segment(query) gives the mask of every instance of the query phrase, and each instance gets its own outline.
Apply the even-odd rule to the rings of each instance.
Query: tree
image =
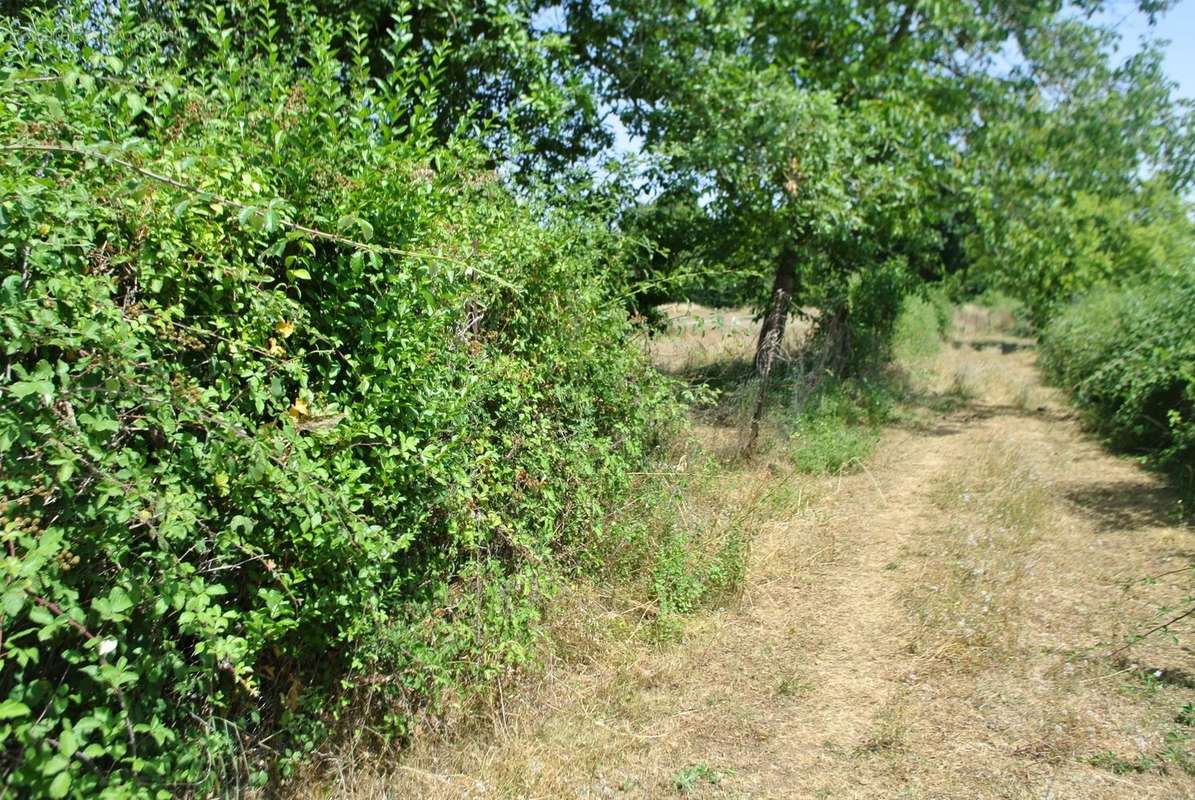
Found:
[[[347,0],[214,0],[202,4],[180,0],[116,0],[91,4],[89,12],[97,28],[123,24],[158,27],[158,35],[182,63],[199,63],[219,50],[221,40],[231,44],[233,54],[249,52],[253,40],[266,30],[274,43],[277,63],[289,66],[302,63],[308,34],[322,26],[332,32],[332,43],[348,70],[363,66],[374,79],[393,73],[397,51],[417,64],[423,90],[435,83],[432,132],[442,144],[467,131],[467,136],[485,142],[495,167],[513,165],[530,177],[561,176],[610,143],[601,127],[591,86],[574,58],[567,34],[536,22],[541,4],[532,0]],[[37,8],[78,9],[79,4],[62,0],[0,5],[0,15],[30,14]],[[390,120],[391,125],[407,124],[411,120]]]
[[[1195,119],[1191,103],[1172,100],[1173,83],[1164,76],[1161,51],[1150,45],[1118,66],[1109,63],[1114,35],[1069,19],[1025,41],[1025,61],[1014,70],[1010,80],[977,111],[981,120],[968,142],[976,172],[976,224],[967,238],[967,248],[980,279],[1024,299],[1039,324],[1075,295],[1100,283],[1119,284],[1191,258],[1190,207],[1182,199],[1192,184],[1191,166],[1195,157]]]
[[[686,193],[709,217],[692,249],[714,268],[770,265],[771,280],[755,284],[765,310],[756,362],[763,364],[793,296],[823,308],[823,320],[849,321],[850,336],[881,342],[901,291],[958,259],[959,246],[977,217],[970,204],[987,196],[1000,164],[978,161],[975,143],[989,121],[975,114],[1016,85],[1038,86],[1044,77],[1024,74],[997,77],[994,66],[1000,53],[1039,45],[1065,61],[1066,42],[1050,42],[1050,35],[1069,26],[1087,30],[1087,22],[1067,20],[1060,2],[983,1],[937,4],[852,1],[703,3],[680,0],[570,0],[566,5],[577,52],[594,71],[603,98],[643,142],[654,187],[674,200]],[[1141,4],[1147,13],[1163,12],[1168,3]],[[1092,12],[1102,5],[1094,0],[1078,4],[1078,10]]]

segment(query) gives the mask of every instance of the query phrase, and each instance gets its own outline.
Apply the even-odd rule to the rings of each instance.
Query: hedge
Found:
[[[514,199],[465,136],[439,143],[428,133],[435,88],[407,62],[396,39],[389,77],[378,81],[346,33],[308,19],[309,34],[281,52],[267,26],[236,37],[218,18],[193,35],[210,37],[211,60],[180,67],[146,21],[135,25],[56,13],[0,29],[0,316],[5,364],[0,372],[0,440],[3,549],[0,793],[45,797],[159,797],[226,792],[261,783],[291,755],[313,746],[337,715],[366,703],[382,710],[381,730],[401,734],[447,690],[487,683],[531,657],[541,607],[562,574],[582,568],[619,539],[605,522],[675,409],[670,390],[644,362],[607,280],[621,256],[617,242],[593,225],[551,217]]]

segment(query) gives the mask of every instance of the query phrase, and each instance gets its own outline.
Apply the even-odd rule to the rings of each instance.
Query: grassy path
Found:
[[[1195,532],[1172,516],[1176,498],[1133,463],[1110,456],[1081,432],[1065,402],[1039,383],[1029,342],[965,333],[925,368],[926,406],[887,431],[865,468],[850,475],[800,480],[797,498],[755,531],[746,588],[730,607],[692,619],[677,642],[657,647],[630,636],[596,635],[600,643],[560,662],[543,680],[502,699],[492,717],[452,741],[417,743],[398,764],[354,763],[332,792],[345,797],[628,798],[1182,798],[1195,797],[1195,720],[1180,713],[1195,700],[1195,653],[1159,638],[1107,657],[1114,644],[1156,622],[1156,605],[1189,590],[1189,576],[1178,572],[1195,554]],[[778,479],[776,464],[762,464],[738,478],[739,485]],[[1136,578],[1170,572],[1154,585],[1129,584]],[[594,629],[610,630],[610,620],[597,620]]]

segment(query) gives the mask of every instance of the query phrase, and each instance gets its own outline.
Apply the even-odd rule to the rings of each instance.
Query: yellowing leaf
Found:
[[[288,414],[292,417],[297,418],[305,418],[310,416],[310,412],[308,404],[301,398],[296,398],[288,410]]]

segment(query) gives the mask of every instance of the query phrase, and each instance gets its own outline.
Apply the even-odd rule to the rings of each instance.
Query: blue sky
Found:
[[[1123,38],[1121,49],[1127,55],[1138,48],[1142,36],[1171,41],[1166,48],[1166,71],[1179,85],[1178,96],[1195,99],[1195,0],[1180,0],[1175,8],[1158,19],[1154,27],[1150,29],[1146,18],[1136,10],[1135,0],[1115,0],[1097,19],[1103,24],[1116,28]]]

